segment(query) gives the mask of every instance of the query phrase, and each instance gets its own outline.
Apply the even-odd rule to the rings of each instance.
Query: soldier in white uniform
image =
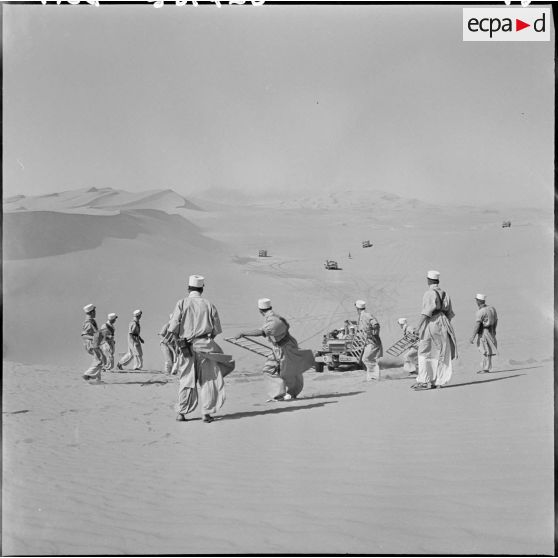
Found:
[[[303,373],[315,364],[312,350],[299,349],[298,342],[289,334],[290,325],[285,319],[273,311],[271,300],[267,298],[260,298],[258,302],[258,309],[264,320],[263,326],[258,329],[238,333],[237,338],[248,336],[264,336],[269,340],[272,346],[272,354],[265,363],[262,372],[269,377],[269,394],[272,399],[278,400],[288,400],[295,399],[303,389],[304,384]]]
[[[383,354],[383,349],[380,337],[380,325],[375,317],[366,311],[366,301],[358,299],[355,303],[358,315],[357,329],[365,334],[366,339],[366,343],[363,354],[362,360],[366,367],[366,377],[367,381],[376,380],[380,380],[380,368],[378,360]]]
[[[225,393],[223,377],[234,370],[234,363],[229,355],[224,355],[222,349],[213,339],[222,332],[219,315],[215,306],[209,301],[202,297],[205,281],[204,277],[192,274],[189,278],[188,287],[189,293],[187,297],[177,302],[169,324],[168,331],[176,336],[176,343],[178,350],[178,364],[179,388],[177,421],[186,421],[185,415],[195,410],[200,399],[203,421],[208,423],[214,420],[212,416],[225,402]]]
[[[418,367],[419,371],[416,384],[412,386],[414,390],[430,389],[435,387],[440,388],[450,381],[452,373],[452,362],[457,356],[457,346],[455,333],[451,321],[454,316],[451,300],[447,292],[441,289],[439,285],[440,272],[431,269],[427,274],[428,289],[423,296],[421,315],[417,330],[419,336],[418,357]]]
[[[142,311],[138,309],[133,312],[133,320],[130,322],[128,332],[128,351],[120,360],[117,365],[117,369],[121,370],[134,359],[133,370],[141,370],[143,363],[143,351],[141,345],[144,342],[140,334],[141,332],[140,320],[142,316]]]
[[[411,375],[416,375],[418,368],[418,352],[416,347],[412,347],[404,352],[403,356],[404,362],[403,369]],[[412,329],[408,325],[406,318],[399,318],[398,323],[402,330],[404,335],[408,333],[414,333]]]
[[[475,299],[478,309],[472,338],[469,340],[472,345],[477,338],[477,345],[482,356],[479,373],[489,373],[492,369],[492,357],[497,354],[497,347],[496,330],[498,322],[498,316],[495,308],[486,304],[486,295],[478,293]]]
[[[101,345],[100,347],[104,357],[104,370],[108,371],[114,369],[115,339],[115,323],[118,317],[116,313],[109,313],[107,317],[108,319],[106,323],[101,328]]]
[[[83,375],[83,378],[87,380],[93,379],[100,380],[104,359],[101,349],[99,348],[100,342],[100,333],[95,318],[96,312],[96,308],[93,304],[89,304],[82,308],[86,314],[86,318],[82,327],[82,331],[81,335],[86,352],[92,356],[92,362],[90,366]]]

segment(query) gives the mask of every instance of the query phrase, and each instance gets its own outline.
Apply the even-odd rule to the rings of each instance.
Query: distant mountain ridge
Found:
[[[316,194],[299,196],[290,194],[259,195],[247,194],[234,198],[231,189],[221,200],[225,198],[230,201],[230,205],[238,205],[269,209],[307,210],[326,211],[344,210],[373,213],[380,217],[385,216],[389,213],[399,214],[407,212],[411,214],[427,216],[433,213],[461,215],[474,214],[487,216],[492,215],[508,216],[522,214],[530,217],[546,213],[552,212],[552,208],[544,209],[533,207],[517,207],[507,204],[505,199],[501,204],[469,204],[441,202],[431,202],[413,197],[405,197],[388,191],[376,189],[360,190],[349,188],[330,190],[324,190]],[[196,198],[200,203],[204,203],[205,198],[204,193],[199,193]]]
[[[374,208],[395,210],[402,209],[413,209],[419,207],[432,209],[435,205],[413,198],[404,198],[392,193],[380,190],[363,190],[344,189],[346,190],[324,191],[316,195],[300,197],[292,197],[281,200],[271,200],[257,203],[257,205],[295,209],[314,209],[318,210],[335,209],[365,210]]]

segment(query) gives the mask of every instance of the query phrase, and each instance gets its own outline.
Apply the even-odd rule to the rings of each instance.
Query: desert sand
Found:
[[[365,194],[348,191],[295,200],[249,200],[237,205],[216,193],[194,197],[163,189],[135,194],[108,188],[91,188],[31,198],[20,196],[4,200],[3,554],[405,553],[410,554],[553,554],[553,214],[532,210],[432,205],[375,191]],[[324,333],[355,317],[354,300],[364,298],[379,321],[385,348],[399,339],[398,317],[417,323],[427,269],[438,269],[453,301],[460,354],[451,383],[445,389],[414,393],[398,359],[384,359],[381,382],[366,382],[362,370],[307,372],[300,400],[268,403],[260,358],[222,340],[260,322],[256,299],[269,296],[303,348],[318,349]],[[195,412],[187,423],[175,422],[176,378],[163,374],[157,332],[186,290],[187,277],[194,272],[206,276],[205,295],[219,308],[224,332],[217,340],[236,360],[237,368],[226,380],[227,400],[212,424],[203,424]],[[125,353],[125,333],[132,310],[141,307],[146,370],[138,373],[105,373],[99,385],[80,378],[90,362],[79,341],[85,303],[96,303],[100,323],[108,312],[117,312],[117,353]],[[493,374],[477,375],[479,353],[469,343],[479,291],[499,310],[499,351]],[[342,270],[325,271],[324,259],[336,259]],[[513,227],[503,230],[501,222],[509,217]],[[361,240],[371,240],[373,248],[362,249]],[[258,258],[258,249],[267,249],[270,257]]]

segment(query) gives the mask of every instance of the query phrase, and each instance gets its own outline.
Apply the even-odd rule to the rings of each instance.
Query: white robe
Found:
[[[427,318],[419,332],[418,361],[418,370],[417,383],[428,383],[443,386],[450,381],[452,374],[452,360],[457,358],[457,348],[455,334],[450,320],[454,317],[450,297],[437,285],[431,285],[430,289],[423,295],[423,304],[421,313]]]

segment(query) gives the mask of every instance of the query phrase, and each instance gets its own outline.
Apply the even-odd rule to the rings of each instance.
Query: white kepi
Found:
[[[430,279],[435,280],[439,280],[440,276],[440,272],[435,270],[431,270],[427,272],[427,278]]]
[[[480,301],[486,301],[486,295],[482,294],[478,293],[480,294],[476,294],[476,299]]]
[[[87,304],[87,305],[83,307],[83,309],[85,313],[89,313],[93,311],[96,308],[95,305],[91,304]]]
[[[189,278],[188,284],[190,287],[203,288],[204,286],[204,277],[200,275],[190,275]]]
[[[109,320],[116,319],[118,317],[116,313],[109,313],[107,317]]]
[[[138,316],[142,314],[142,310],[140,309],[136,309],[133,313],[134,316]]]
[[[355,302],[355,307],[358,309],[365,309],[366,307],[366,301],[360,299]]]
[[[258,300],[258,308],[261,310],[266,310],[271,308],[272,307],[270,298],[262,298]]]

